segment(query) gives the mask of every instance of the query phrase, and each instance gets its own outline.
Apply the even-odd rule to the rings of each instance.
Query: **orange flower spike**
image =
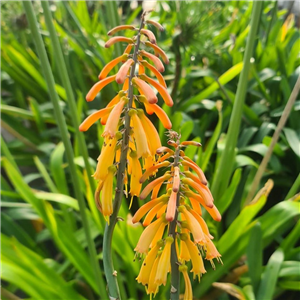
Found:
[[[150,274],[148,287],[147,288],[146,290],[148,295],[150,294],[150,299],[152,299],[152,294],[153,294],[155,298],[156,293],[157,294],[159,287],[159,286],[156,282],[155,284],[155,279],[159,262],[161,257],[162,251],[159,251],[157,256],[153,264],[153,266]]]
[[[150,154],[150,149],[149,151],[147,140],[143,127],[139,118],[136,111],[137,110],[131,110],[129,111],[129,115],[131,118],[133,125],[134,136],[136,144],[137,152],[137,156],[138,158],[143,157],[148,157]],[[138,180],[140,179],[139,177]]]
[[[187,270],[188,269],[186,265],[180,265],[179,268],[180,272],[182,272],[184,278],[185,286],[185,290],[183,300],[192,300],[193,298],[192,288],[190,280],[188,275]]]
[[[165,71],[165,69],[160,59],[158,58],[154,55],[143,50],[141,50],[140,53],[141,55],[150,59],[154,64],[157,70],[161,73]]]
[[[184,159],[183,164],[186,164],[184,163],[189,162],[188,166],[194,170],[196,172],[200,179],[202,183],[202,184],[207,185],[207,180],[203,172],[199,166],[192,160],[189,157],[185,156],[182,158]]]
[[[158,102],[158,99],[155,94],[152,88],[144,81],[139,78],[136,77],[132,79],[132,83],[141,90],[143,94],[146,98],[147,100],[150,104],[154,104]]]
[[[166,215],[166,219],[168,222],[172,222],[173,221],[175,217],[176,207],[177,193],[173,191],[172,192],[170,198],[168,202],[167,210]]]
[[[124,37],[122,36],[115,36],[117,37],[113,37],[108,40],[105,44],[105,48],[109,48],[112,45],[118,42],[125,42],[130,44],[134,43],[133,39]]]
[[[158,219],[152,223],[148,226],[146,228],[142,233],[137,244],[137,245],[134,250],[135,251],[142,254],[143,253],[147,253],[150,245],[153,239],[160,228],[161,226],[166,224],[165,218],[162,215],[162,217]]]
[[[188,146],[190,145],[198,147],[201,147],[202,145],[201,143],[194,141],[182,141],[180,145],[184,146]]]
[[[128,98],[126,97],[122,97],[119,103],[114,107],[109,116],[107,120],[106,126],[104,131],[102,135],[104,137],[108,137],[112,138],[114,137],[116,133],[118,128],[118,124],[120,119],[121,114],[125,104],[128,102]]]
[[[167,129],[171,129],[172,128],[172,124],[168,116],[163,109],[159,106],[155,104],[151,105],[151,108],[160,120],[161,121],[163,126]]]
[[[200,243],[201,245],[205,243],[205,238],[204,234],[200,225],[193,215],[189,212],[187,210],[185,206],[181,205],[178,209],[179,212],[183,214],[187,222],[188,228],[191,232],[194,238],[195,243]]]
[[[154,44],[156,44],[156,40],[155,36],[152,31],[145,29],[141,29],[141,34],[146,35],[151,43]]]
[[[171,163],[168,161],[164,161],[164,162],[156,164],[157,165],[152,166],[146,170],[146,171],[142,176],[140,179],[140,183],[141,183],[145,182],[148,178],[150,176],[160,168],[169,166]]]
[[[105,180],[106,177],[108,173],[108,169],[110,165],[112,165],[114,160],[115,154],[115,150],[116,144],[118,139],[122,137],[122,135],[119,131],[113,139],[107,139],[107,141],[105,141],[105,145],[102,148],[101,153],[97,159],[98,161],[96,170],[93,176],[96,180]]]
[[[149,282],[151,271],[153,267],[154,262],[157,256],[159,249],[164,245],[163,240],[159,240],[156,244],[149,252],[143,262],[138,276],[136,279],[138,282],[143,284],[144,285],[149,284]]]
[[[149,70],[153,72],[156,77],[161,85],[166,88],[167,88],[167,86],[163,76],[161,74],[155,67],[150,64],[145,60],[142,60],[141,63],[144,67],[148,68]],[[144,71],[143,73],[145,73]]]
[[[109,114],[113,108],[114,107],[109,107],[102,109],[94,113],[89,116],[83,121],[79,127],[79,130],[83,132],[88,130],[93,124],[101,118]]]
[[[149,225],[151,223],[155,216],[162,207],[166,207],[166,206],[165,202],[161,202],[159,203],[149,211],[147,215],[144,220],[143,225],[145,227]]]
[[[159,23],[155,21],[151,20],[146,20],[146,23],[149,24],[153,25],[154,26],[160,31],[164,31],[164,27]]]
[[[167,56],[163,50],[159,47],[157,45],[147,42],[145,42],[146,46],[148,46],[152,48],[155,52],[155,54],[157,54],[161,56],[165,64],[169,64],[169,60]]]
[[[141,190],[141,186],[142,186],[139,180],[142,175],[142,171],[140,163],[138,159],[136,151],[131,151],[130,156],[132,158],[131,162],[132,162],[131,170],[130,187],[130,194],[132,197],[133,199],[133,196],[139,196]]]
[[[172,176],[171,174],[167,173],[162,176],[154,180],[147,185],[141,193],[139,198],[143,200],[144,199],[148,196],[148,194],[152,191],[155,186],[159,184],[165,182],[163,181],[169,180]]]
[[[113,201],[112,203],[113,196],[113,183],[114,175],[116,171],[116,167],[114,166],[110,166],[108,169],[108,174],[104,181],[101,197],[102,213],[105,217],[109,217],[113,212]]]
[[[111,36],[112,35],[116,33],[117,32],[124,30],[138,30],[134,27],[136,26],[130,25],[119,25],[121,26],[117,26],[113,28],[109,31],[108,31],[107,35]]]
[[[86,101],[90,102],[94,100],[97,94],[107,85],[115,80],[116,75],[115,75],[108,77],[98,82],[91,88],[86,97]]]
[[[127,77],[127,74],[130,68],[134,62],[134,60],[132,59],[128,59],[121,67],[118,72],[115,79],[118,84],[123,84],[125,81]]]
[[[208,191],[196,182],[189,178],[184,178],[180,181],[182,181],[182,183],[187,184],[191,187],[195,189],[200,195],[203,199],[205,203],[207,206],[212,208],[213,206],[213,199]]]
[[[150,210],[159,203],[163,201],[164,199],[168,199],[167,198],[165,195],[158,198],[152,200],[141,206],[136,212],[132,219],[132,223],[134,224],[140,221],[143,216]]]
[[[165,287],[167,279],[167,275],[170,269],[170,260],[171,250],[171,246],[174,241],[173,237],[169,236],[165,239],[166,241],[166,243],[164,248],[162,252],[161,258],[160,258],[156,274],[155,279],[155,283],[159,285],[163,284]]]
[[[139,76],[141,77],[140,78],[145,81],[152,85],[158,91],[162,97],[167,106],[172,107],[173,105],[174,104],[172,99],[165,87],[162,86],[162,85],[151,78],[144,74],[143,74]],[[150,101],[148,102],[151,104],[152,104]]]
[[[160,147],[161,147],[161,143],[159,135],[155,127],[152,123],[145,115],[144,111],[140,109],[138,109],[137,112],[141,122],[148,141],[149,149],[153,157],[156,153],[156,149]]]
[[[119,63],[127,59],[128,55],[129,54],[124,54],[116,58],[111,61],[106,65],[105,66],[100,73],[98,77],[100,81],[107,77],[108,73]]]
[[[175,166],[174,169],[173,185],[172,189],[176,194],[179,190],[180,184],[180,170],[178,166]]]

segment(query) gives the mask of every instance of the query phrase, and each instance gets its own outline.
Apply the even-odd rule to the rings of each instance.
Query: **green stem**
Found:
[[[70,171],[75,194],[79,204],[81,217],[86,237],[92,267],[94,271],[97,284],[97,294],[104,293],[105,289],[104,283],[101,280],[101,274],[95,248],[94,242],[91,235],[85,210],[86,208],[85,201],[80,189],[80,184],[74,160],[74,156],[70,139],[63,113],[59,105],[59,98],[55,88],[55,83],[45,48],[42,38],[39,32],[38,25],[31,1],[24,1],[23,4],[27,17],[33,38],[35,42],[38,54],[40,58],[42,69],[43,69],[50,97],[53,105],[56,118],[60,133],[64,144]]]
[[[226,141],[225,149],[222,154],[219,166],[216,171],[216,174],[212,186],[212,193],[217,200],[225,191],[230,179],[233,167],[235,154],[235,149],[237,142],[245,99],[247,87],[249,70],[250,70],[250,60],[252,56],[257,32],[260,19],[260,12],[262,7],[263,1],[254,1],[251,23],[251,27],[243,61],[243,68],[238,85],[235,99],[232,114],[229,125]]]
[[[133,98],[133,91],[132,80],[135,75],[135,67],[136,69],[138,51],[140,43],[140,30],[144,27],[144,23],[145,11],[141,18],[141,23],[139,31],[137,35],[137,39],[136,44],[134,50],[133,58],[134,62],[131,69],[129,80],[129,91],[128,89],[129,100],[125,114],[124,134],[123,137],[120,162],[118,167],[117,176],[117,181],[116,192],[114,202],[113,213],[110,217],[109,226],[107,223],[104,231],[103,252],[103,256],[104,270],[107,282],[109,295],[110,300],[119,300],[121,299],[115,271],[113,266],[112,253],[112,239],[114,228],[117,222],[119,209],[120,209],[123,195],[124,181],[125,171],[127,163],[127,155],[129,143],[130,127],[130,117],[128,111],[132,108]]]
[[[300,185],[300,174],[299,174],[296,179],[289,191],[285,198],[285,200],[287,200],[291,198],[296,194],[299,189]]]

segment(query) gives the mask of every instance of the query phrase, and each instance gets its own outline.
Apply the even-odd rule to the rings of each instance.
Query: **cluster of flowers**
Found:
[[[166,129],[170,129],[172,125],[167,115],[157,103],[158,99],[151,86],[155,88],[169,107],[174,104],[166,88],[166,84],[162,75],[164,67],[159,57],[166,63],[170,62],[162,49],[157,46],[154,34],[149,30],[143,28],[139,29],[131,25],[124,25],[116,27],[107,33],[112,35],[122,30],[129,30],[138,31],[137,35],[132,38],[120,36],[113,37],[106,42],[105,47],[109,47],[117,42],[127,43],[128,45],[122,55],[108,63],[102,70],[99,76],[100,81],[93,86],[86,97],[86,101],[93,101],[98,93],[108,84],[115,81],[119,84],[123,84],[122,90],[110,101],[106,107],[88,116],[79,127],[82,132],[89,129],[91,125],[100,119],[102,124],[106,125],[103,133],[104,145],[100,154],[94,178],[99,181],[95,195],[96,205],[108,221],[113,211],[113,179],[120,161],[122,140],[124,131],[124,114],[128,113],[130,117],[130,135],[128,157],[128,163],[124,180],[127,188],[128,174],[131,175],[130,182],[130,196],[140,196],[141,184],[139,180],[142,175],[142,167],[148,168],[156,163],[155,159],[156,149],[162,146],[157,130],[145,114],[143,110],[136,107],[143,104],[147,113],[151,115],[155,113]],[[130,85],[138,90],[138,94],[133,95],[133,101],[126,106],[130,100],[129,89]],[[117,74],[108,77],[109,73],[117,64],[123,62]],[[145,50],[136,49],[140,44],[155,50],[153,55]],[[148,19],[146,23],[156,26],[160,30],[164,30],[160,24]],[[156,77],[157,81],[145,75],[147,69]],[[136,65],[139,71],[135,74]],[[134,47],[134,54],[130,53]],[[140,162],[139,158],[142,158],[142,166]],[[152,66],[146,59],[153,63]]]
[[[146,228],[142,234],[135,249],[138,254],[145,256],[137,281],[145,285],[148,295],[156,294],[161,284],[165,285],[167,280],[167,274],[171,270],[170,259],[172,243],[176,243],[176,250],[180,265],[179,270],[183,273],[185,284],[184,300],[192,300],[192,290],[185,262],[191,261],[194,278],[198,276],[199,280],[202,274],[206,273],[202,259],[202,255],[214,265],[213,258],[221,261],[219,253],[211,240],[213,239],[203,218],[201,207],[204,207],[214,220],[221,221],[221,216],[213,202],[213,198],[207,185],[207,181],[203,172],[193,161],[186,156],[183,150],[188,145],[201,146],[196,142],[190,141],[180,142],[177,133],[170,131],[171,138],[176,137],[175,141],[171,139],[168,144],[174,146],[174,150],[167,147],[159,147],[156,152],[160,156],[158,164],[147,169],[139,181],[143,182],[161,168],[165,170],[164,174],[149,183],[140,194],[140,199],[144,199],[152,192],[150,201],[143,205],[135,214],[132,219],[133,223],[139,222],[145,215],[143,224]],[[170,222],[176,222],[175,233],[170,232]],[[160,190],[163,194],[158,196]]]

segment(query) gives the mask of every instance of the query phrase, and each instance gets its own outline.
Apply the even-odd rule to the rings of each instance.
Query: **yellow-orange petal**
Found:
[[[93,176],[96,180],[100,180],[104,181],[108,173],[108,169],[113,163],[115,155],[115,149],[117,141],[117,140],[116,136],[115,138],[107,140],[107,141],[103,146],[101,150],[101,154],[99,155],[96,170]]]
[[[130,114],[133,126],[134,138],[136,145],[137,150],[137,154],[138,158],[142,157],[146,157],[150,156],[150,151],[148,147],[148,145],[147,138],[145,134],[144,129],[140,120],[140,119],[136,113],[136,111],[132,110],[132,113]]]
[[[186,176],[187,177],[191,179],[199,184],[203,184],[200,179],[199,176],[198,176],[194,174],[189,171],[184,171],[184,173]]]
[[[128,59],[121,67],[116,75],[115,81],[119,84],[121,84],[125,82],[127,74],[131,66],[134,62],[134,60],[132,59]]]
[[[159,287],[159,285],[155,283],[155,278],[157,270],[157,269],[161,255],[161,254],[163,252],[159,251],[157,256],[153,264],[153,266],[149,277],[149,281],[148,286],[147,285],[146,291],[149,296],[150,293],[150,298],[152,298],[152,294],[153,294],[155,298],[156,293],[157,294]]]
[[[103,109],[102,109],[94,113],[89,116],[83,121],[79,127],[79,130],[82,131],[86,131],[97,121],[101,118],[109,114],[113,107],[108,107]]]
[[[163,126],[167,129],[171,129],[172,128],[172,124],[168,116],[163,109],[156,104],[152,104],[154,105],[151,105],[151,108],[160,120],[161,121]]]
[[[162,85],[151,78],[144,74],[143,74],[139,76],[141,77],[140,78],[145,81],[152,85],[155,89],[159,92],[167,106],[171,106],[170,107],[174,104],[172,99],[165,87],[162,86]],[[148,102],[151,104],[152,104],[150,101]]]
[[[133,44],[128,44],[126,48],[125,49],[123,54],[130,54],[131,50],[132,50]]]
[[[108,40],[105,44],[105,48],[109,48],[112,45],[118,42],[125,42],[131,44],[133,43],[133,40],[131,38],[127,38],[122,36],[115,36],[117,37],[113,37]]]
[[[172,192],[168,202],[167,210],[166,215],[166,219],[168,222],[172,222],[173,221],[175,217],[176,207],[177,193],[173,191]]]
[[[159,203],[150,210],[147,214],[144,220],[143,225],[144,226],[146,227],[147,226],[151,223],[158,211],[164,206],[166,206],[165,201]]]
[[[216,248],[212,241],[208,238],[207,240],[206,249],[206,255],[205,259],[210,260],[214,259],[215,258],[219,259],[221,256],[221,255]]]
[[[156,27],[158,30],[163,31],[164,31],[164,27],[159,23],[155,21],[151,20],[146,20],[146,23],[149,24],[150,24]]]
[[[212,202],[210,197],[206,197],[204,198],[200,195],[190,190],[186,191],[185,190],[185,195],[190,198],[192,198],[199,202],[199,203],[205,207],[205,209],[212,208],[213,206],[213,202]]]
[[[98,210],[102,213],[102,207],[100,197],[100,193],[103,187],[103,184],[104,182],[100,180],[97,186],[94,196],[95,202]]]
[[[144,67],[148,68],[149,70],[153,72],[156,77],[161,85],[166,88],[167,88],[167,86],[163,76],[162,75],[155,67],[150,64],[145,60],[142,60],[141,63]],[[146,73],[145,72],[145,71],[141,73],[140,74]]]
[[[147,42],[145,42],[146,46],[150,46],[155,52],[157,54],[161,56],[165,64],[169,64],[169,60],[167,56],[163,50],[161,48],[154,44]]]
[[[117,32],[124,30],[138,30],[134,27],[136,26],[130,25],[120,25],[118,26],[117,26],[113,28],[109,31],[108,31],[107,35],[110,35],[108,36],[115,34]]]
[[[140,53],[141,55],[150,59],[154,64],[157,70],[162,73],[165,69],[160,59],[154,55],[145,51],[146,50],[141,50]]]
[[[194,210],[201,216],[202,214],[201,206],[199,202],[195,199],[193,198],[189,198],[189,199]]]
[[[193,298],[192,288],[191,284],[187,271],[187,266],[183,265],[182,265],[178,267],[180,268],[179,269],[182,273],[184,278],[185,286],[185,290],[183,300],[192,300]]]
[[[174,151],[171,149],[167,147],[163,146],[159,148],[156,150],[157,155],[158,154],[167,153],[171,153],[169,154],[174,155]]]
[[[135,196],[139,196],[141,189],[142,186],[139,180],[142,175],[142,171],[140,163],[137,156],[136,152],[131,152],[130,157],[131,155],[132,160],[131,161],[131,168],[130,187],[130,194],[132,197]]]
[[[159,218],[148,226],[146,228],[142,233],[140,237],[137,245],[134,250],[135,251],[142,254],[143,253],[147,253],[150,245],[153,239],[161,225],[164,224],[165,220],[164,218]]]
[[[157,184],[162,183],[167,180],[171,178],[171,175],[169,174],[164,174],[164,175],[154,180],[147,185],[144,189],[140,195],[140,199],[145,199],[148,195],[153,189]]]
[[[188,162],[190,163],[189,167],[193,169],[196,172],[200,179],[202,183],[202,184],[207,185],[207,180],[201,168],[192,160],[189,157],[185,156],[183,157],[184,161],[184,162]]]
[[[159,262],[155,278],[155,283],[157,283],[159,285],[163,284],[165,287],[167,279],[167,275],[170,269],[170,264],[171,258],[170,260],[171,252],[171,246],[174,241],[174,239],[170,236],[166,238],[166,243],[164,248],[160,259]]]
[[[162,167],[166,167],[170,165],[171,163],[168,161],[164,161],[164,162],[156,164],[157,165],[152,166],[146,170],[146,171],[142,176],[140,179],[140,183],[146,182],[144,181],[147,180],[149,176],[150,176],[154,173],[157,172],[155,171]]]
[[[163,182],[159,183],[153,188],[153,190],[151,196],[151,200],[157,198],[158,194],[163,183]]]
[[[158,162],[163,162],[169,158],[174,154],[171,153],[166,153],[166,154],[160,157],[157,161]]]
[[[163,222],[157,231],[157,232],[154,237],[150,245],[150,249],[151,248],[155,245],[156,245],[157,241],[161,239],[162,239],[162,237],[164,233],[167,222]],[[162,216],[157,218],[159,219],[164,218],[165,214],[161,215]],[[161,207],[164,208],[164,207],[165,206]]]
[[[113,212],[113,200],[112,202],[113,196],[113,183],[114,173],[116,169],[113,165],[113,168],[109,169],[108,174],[104,181],[102,191],[101,198],[102,212],[103,216],[107,217],[111,215]]]
[[[152,31],[145,29],[141,29],[141,34],[142,34],[146,35],[151,43],[156,44],[156,40],[155,36]]]
[[[86,101],[91,102],[89,101],[93,101],[97,94],[108,84],[114,81],[116,76],[117,75],[113,75],[113,76],[108,77],[98,82],[91,88],[86,97]]]
[[[143,94],[146,98],[149,103],[152,104],[157,103],[158,100],[152,88],[144,81],[139,78],[136,77],[132,79],[132,83],[136,86],[142,90]]]
[[[214,204],[212,208],[206,207],[205,207],[208,212],[215,221],[220,222],[222,218],[221,214],[220,213],[215,205]]]
[[[189,209],[188,211],[193,215],[200,225],[204,234],[204,235],[211,236],[209,232],[208,226],[207,225],[203,218],[196,213],[193,209]]]
[[[183,146],[187,146],[192,145],[192,146],[201,147],[202,145],[201,143],[194,141],[185,141],[181,142],[182,147]]]
[[[191,257],[190,256],[187,246],[184,240],[181,240],[181,246],[179,256],[180,261],[189,261]]]
[[[121,114],[125,104],[127,103],[128,99],[129,98],[123,97],[122,97],[120,101],[117,105],[115,105],[108,118],[107,121],[104,132],[103,132],[102,136],[104,137],[109,136],[107,137],[113,138],[115,135],[118,129],[118,125]]]
[[[100,81],[101,80],[107,77],[108,73],[119,63],[122,61],[127,59],[128,55],[129,54],[124,54],[114,59],[104,66],[98,77]]]
[[[175,166],[174,169],[173,184],[172,188],[173,192],[177,193],[179,191],[180,183],[180,170],[178,166]]]

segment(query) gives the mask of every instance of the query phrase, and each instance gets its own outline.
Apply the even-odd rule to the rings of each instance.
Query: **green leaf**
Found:
[[[257,300],[261,300],[272,299],[275,291],[276,284],[281,266],[284,259],[284,255],[283,251],[279,247],[272,255],[269,260],[265,270],[262,276],[262,279],[260,283],[258,292],[257,296]]]
[[[278,277],[295,277],[300,278],[300,271],[299,273],[300,267],[300,262],[298,261],[284,261],[281,266]]]
[[[300,140],[295,130],[293,130],[289,128],[283,128],[283,131],[289,144],[291,148],[298,157],[300,157]]]
[[[300,291],[300,281],[279,281],[278,286],[281,288],[289,290]]]

